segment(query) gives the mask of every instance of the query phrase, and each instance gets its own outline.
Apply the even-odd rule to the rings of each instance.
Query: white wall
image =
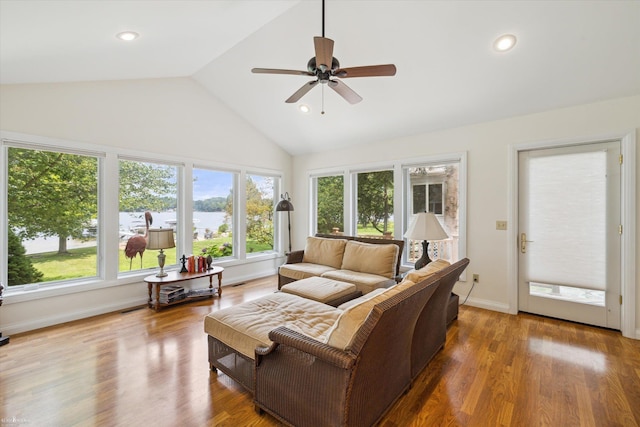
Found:
[[[143,153],[197,159],[221,165],[244,166],[251,168],[283,171],[283,185],[287,186],[291,171],[292,157],[269,140],[212,96],[199,84],[188,78],[57,84],[11,85],[0,86],[0,130],[77,142],[139,151]],[[43,290],[41,295],[47,297],[34,299],[32,295],[5,295],[5,302],[0,311],[0,330],[6,335],[146,303],[147,289],[141,277],[107,283],[108,287],[95,288],[73,294],[61,289],[55,292]],[[234,283],[275,273],[279,260],[271,258],[258,262],[246,262],[227,267],[223,275],[223,285]]]
[[[469,301],[472,305],[509,312],[508,232],[495,230],[495,220],[507,220],[509,209],[509,146],[514,144],[565,139],[586,139],[612,133],[636,132],[636,139],[640,141],[640,96],[635,96],[468,126],[373,143],[339,151],[295,157],[292,196],[296,207],[292,221],[293,247],[300,248],[304,246],[305,238],[309,233],[308,220],[309,214],[308,175],[310,171],[346,165],[373,163],[391,159],[402,159],[464,151],[468,152],[467,255],[471,262],[466,272],[480,274],[481,281],[474,289]],[[636,331],[640,331],[640,286],[636,282]],[[457,284],[454,290],[463,297],[469,292],[470,282]],[[636,241],[640,242],[640,222],[636,217]],[[636,266],[640,260],[640,251],[636,251]],[[635,179],[640,182],[640,173]],[[640,165],[640,157],[635,162]]]

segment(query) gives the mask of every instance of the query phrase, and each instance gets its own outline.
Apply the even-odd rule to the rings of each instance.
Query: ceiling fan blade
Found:
[[[322,71],[330,70],[332,65],[333,53],[334,41],[330,39],[322,37],[314,37],[314,44],[316,56],[316,65],[319,70],[323,64],[326,68]]]
[[[361,97],[354,91],[341,81],[335,80],[329,80],[328,85],[335,91],[351,104],[355,104],[362,101],[362,97]]]
[[[382,65],[378,65],[355,67],[345,68],[339,69],[335,71],[334,76],[342,78],[364,77],[381,76],[394,76],[396,73],[396,68],[394,64],[386,64]]]
[[[310,76],[314,76],[314,74],[306,71],[279,69],[258,68],[254,68],[250,71],[253,73],[276,74],[286,74]]]
[[[314,86],[318,84],[319,80],[315,80],[309,82],[304,85],[297,91],[292,95],[284,102],[288,103],[295,103],[314,87]]]

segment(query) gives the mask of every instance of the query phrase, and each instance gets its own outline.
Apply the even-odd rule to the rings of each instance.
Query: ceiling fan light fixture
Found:
[[[117,34],[116,35],[117,38],[124,41],[132,41],[138,38],[139,34],[135,32],[131,31],[125,31]]]
[[[515,36],[511,34],[506,34],[497,38],[494,43],[494,49],[499,52],[505,52],[511,49],[515,46],[517,40]]]
[[[311,109],[307,104],[300,104],[298,108],[302,113],[306,114],[310,113]]]

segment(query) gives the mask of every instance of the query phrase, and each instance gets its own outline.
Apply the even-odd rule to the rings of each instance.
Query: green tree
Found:
[[[251,177],[247,177],[246,190],[246,211],[247,233],[247,239],[255,241],[262,244],[266,244],[273,248],[273,237],[274,233],[273,226],[273,194],[259,188]]]
[[[162,211],[176,208],[176,168],[172,166],[134,161],[120,160],[119,167],[120,192],[119,196],[121,212]]]
[[[317,177],[317,231],[320,233],[331,233],[333,228],[344,229],[344,177],[339,175],[337,176]]]
[[[383,233],[388,231],[389,220],[393,212],[393,170],[362,173],[358,173],[358,196],[357,200],[358,206],[358,221],[364,228],[370,223],[378,232]]]
[[[42,281],[43,274],[35,268],[33,266],[30,259],[26,255],[26,250],[22,244],[21,239],[9,228],[8,237],[8,251],[9,255],[8,260],[8,286],[14,286],[38,282]]]
[[[10,148],[8,158],[9,169],[8,178],[8,214],[10,227],[14,229],[21,240],[43,236],[58,236],[58,253],[67,253],[67,237],[82,238],[82,232],[92,219],[97,218],[97,174],[98,160],[94,157],[55,152],[15,148]]]

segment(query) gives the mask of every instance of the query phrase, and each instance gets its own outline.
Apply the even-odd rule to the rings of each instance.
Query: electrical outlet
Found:
[[[496,221],[496,230],[507,230],[507,221]]]
[[[479,274],[473,274],[473,282],[475,283],[479,283]]]

